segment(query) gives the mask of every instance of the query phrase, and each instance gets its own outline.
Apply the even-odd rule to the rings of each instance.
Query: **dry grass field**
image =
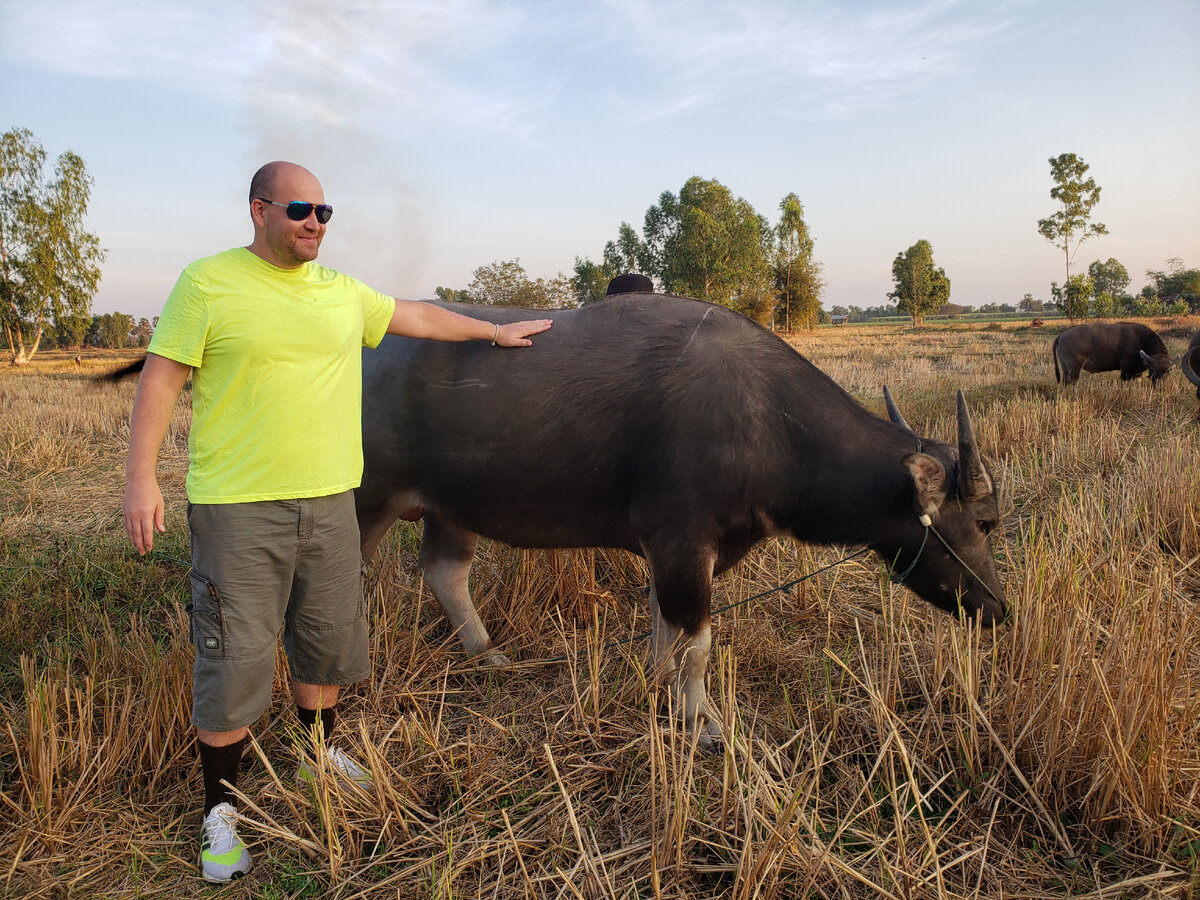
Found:
[[[794,345],[876,414],[886,382],[915,431],[953,441],[955,388],[966,391],[981,446],[1004,487],[996,554],[1012,617],[993,633],[959,625],[888,581],[879,560],[843,549],[768,542],[718,582],[710,690],[730,739],[721,753],[698,751],[662,707],[663,696],[645,677],[646,574],[641,561],[614,551],[523,552],[484,543],[472,576],[482,615],[515,667],[486,671],[461,654],[415,569],[419,524],[397,525],[369,572],[374,675],[347,693],[334,740],[369,764],[379,788],[373,796],[321,779],[315,791],[292,780],[297,758],[282,681],[243,767],[242,832],[257,860],[253,873],[224,889],[199,881],[196,861],[201,789],[189,717],[188,572],[183,490],[188,416],[181,406],[162,457],[169,531],[146,560],[129,549],[120,526],[121,475],[134,383],[98,387],[87,380],[117,358],[40,355],[29,368],[0,370],[0,891],[6,897],[505,898],[1058,898],[1200,898],[1200,438],[1195,391],[1175,372],[1160,391],[1098,374],[1065,391],[1055,385],[1049,347],[1056,329],[1005,326],[849,327],[796,336]],[[1169,349],[1178,355],[1200,319],[1166,330]],[[786,592],[772,589],[829,566]]]

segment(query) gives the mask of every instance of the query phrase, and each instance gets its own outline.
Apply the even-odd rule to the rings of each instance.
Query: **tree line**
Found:
[[[780,201],[778,219],[773,224],[719,181],[691,177],[676,194],[666,190],[646,212],[640,232],[627,222],[621,222],[615,237],[604,245],[600,260],[576,256],[571,277],[560,273],[555,279],[529,279],[518,259],[486,265],[474,270],[472,282],[464,289],[437,287],[436,294],[439,300],[558,309],[590,303],[604,296],[610,279],[632,271],[650,276],[662,292],[695,297],[728,306],[761,323],[783,328],[814,327],[821,315],[821,296],[826,285],[798,195],[790,193]]]
[[[105,349],[137,348],[147,346],[159,317],[148,318],[115,312],[94,315],[86,319],[71,317],[62,322],[52,323],[43,328],[39,349],[53,349],[74,350],[86,348]]]
[[[1053,185],[1049,195],[1061,205],[1051,216],[1037,221],[1038,232],[1064,253],[1066,279],[1062,287],[1052,281],[1049,302],[1026,295],[1015,305],[993,302],[976,308],[950,303],[951,281],[944,268],[934,263],[932,243],[922,238],[895,256],[892,267],[893,289],[885,296],[894,303],[869,308],[834,306],[829,314],[820,305],[826,285],[798,196],[791,192],[779,204],[779,220],[773,225],[718,181],[692,177],[677,195],[667,191],[646,212],[641,232],[622,221],[615,238],[605,244],[600,262],[576,256],[573,275],[531,280],[517,259],[478,268],[466,289],[437,288],[438,299],[474,303],[561,308],[589,303],[603,296],[608,282],[619,273],[638,272],[651,276],[662,291],[692,296],[726,305],[766,325],[788,331],[838,319],[859,321],[904,315],[919,325],[926,316],[1059,311],[1071,318],[1178,315],[1200,308],[1200,270],[1186,267],[1180,258],[1169,258],[1166,271],[1147,270],[1149,282],[1137,296],[1128,293],[1129,273],[1116,258],[1091,263],[1086,274],[1070,274],[1074,259],[1084,241],[1109,232],[1103,223],[1090,221],[1101,192],[1083,159],[1069,152],[1049,160]]]
[[[782,197],[773,223],[719,181],[693,176],[676,194],[665,190],[646,211],[640,230],[623,221],[598,258],[575,257],[572,275],[532,279],[517,259],[480,266],[466,288],[437,287],[438,300],[538,308],[566,308],[597,301],[615,276],[636,271],[651,277],[659,291],[695,297],[727,306],[764,325],[785,331],[808,329],[831,318],[821,305],[827,283],[797,193]],[[93,183],[80,156],[68,151],[59,156],[50,175],[45,173],[47,154],[31,132],[16,127],[0,137],[0,320],[13,364],[26,363],[41,346],[137,346],[147,341],[154,324],[119,313],[90,315],[105,255],[97,237],[82,226]],[[1091,220],[1101,192],[1083,160],[1070,152],[1050,159],[1053,198],[1060,208],[1037,223],[1038,231],[1065,255],[1065,281],[1052,283],[1050,305],[1027,294],[1017,308],[1030,313],[1054,307],[1070,317],[1181,314],[1200,305],[1200,271],[1172,257],[1163,271],[1147,271],[1150,281],[1137,296],[1128,294],[1129,272],[1116,260],[1094,261],[1085,274],[1070,272],[1076,254],[1085,240],[1108,233],[1105,225]],[[951,280],[944,268],[935,264],[931,242],[921,238],[893,259],[891,304],[864,309],[835,306],[832,313],[844,321],[901,315],[918,325],[928,315],[965,313],[973,310],[950,302]],[[1008,312],[1006,304],[987,304],[980,311]]]
[[[1165,270],[1146,270],[1145,275],[1148,281],[1137,294],[1130,293],[1131,278],[1126,267],[1113,257],[1104,261],[1096,260],[1089,264],[1087,274],[1072,275],[1068,284],[1074,285],[1069,294],[1061,290],[1056,282],[1051,285],[1052,300],[1038,299],[1028,292],[1015,304],[991,302],[977,306],[955,304],[947,301],[936,307],[929,307],[925,315],[944,317],[978,314],[1004,315],[1022,313],[1058,312],[1073,319],[1094,318],[1178,316],[1200,309],[1200,269],[1187,267],[1180,257],[1168,258]],[[832,316],[847,316],[850,321],[861,322],[912,315],[898,303],[867,308],[835,305],[830,310]]]

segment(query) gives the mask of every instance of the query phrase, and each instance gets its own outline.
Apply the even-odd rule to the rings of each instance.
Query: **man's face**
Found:
[[[315,260],[327,226],[318,222],[314,210],[303,222],[289,219],[286,209],[256,199],[252,205],[256,223],[260,224],[265,260],[281,268],[295,268],[306,262]],[[324,197],[320,184],[310,173],[299,167],[288,167],[278,174],[270,191],[271,195],[263,198],[287,205],[293,201],[302,201],[314,204],[324,204]]]

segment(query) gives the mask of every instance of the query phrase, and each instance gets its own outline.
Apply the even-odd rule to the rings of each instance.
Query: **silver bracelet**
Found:
[[[499,326],[498,322],[495,325],[495,332],[493,337],[491,341],[491,345],[495,347],[498,338],[499,332]]]

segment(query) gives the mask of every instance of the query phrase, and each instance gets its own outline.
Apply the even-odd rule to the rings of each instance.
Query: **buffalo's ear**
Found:
[[[904,457],[903,462],[912,475],[914,484],[918,511],[934,519],[947,496],[947,480],[946,471],[942,464],[934,457],[922,452],[917,452]]]

